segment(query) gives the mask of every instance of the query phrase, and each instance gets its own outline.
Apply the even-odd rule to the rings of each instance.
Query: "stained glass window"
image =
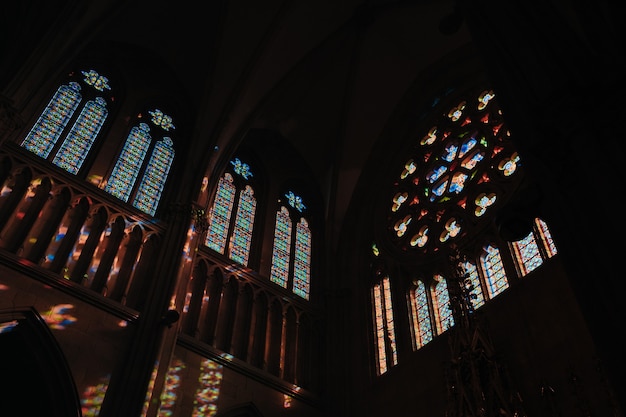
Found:
[[[503,291],[507,289],[509,285],[504,268],[499,249],[491,245],[487,245],[484,249],[484,253],[481,257],[481,263],[485,276],[489,297],[492,298],[499,294]]]
[[[108,115],[107,102],[104,97],[96,97],[85,102],[83,94],[93,94],[95,90],[98,94],[111,89],[107,78],[93,70],[81,71],[83,78],[77,79],[59,87],[23,142],[21,146],[43,158],[47,158],[54,152],[52,163],[73,174],[78,173],[101,129]],[[75,113],[82,106],[80,112],[68,132],[67,129]],[[55,151],[58,141],[65,134],[63,142],[59,148]]]
[[[411,317],[413,325],[413,346],[414,350],[419,349],[432,340],[433,334],[430,316],[430,313],[425,285],[421,280],[417,280],[415,288],[411,292],[410,297]]]
[[[134,126],[128,136],[124,147],[108,180],[104,188],[105,191],[126,202],[130,195],[146,154],[151,143],[150,128],[147,123],[140,123],[139,126]]]
[[[283,205],[277,213],[276,218],[273,249],[272,262],[270,277],[271,281],[287,289],[289,275],[289,269],[291,261],[290,252],[292,229],[292,222],[290,218],[289,211]]]
[[[256,201],[253,190],[248,184],[240,193],[239,203],[235,220],[233,235],[230,242],[230,258],[244,265],[247,265],[250,250],[256,207]]]
[[[226,172],[219,182],[216,196],[208,217],[209,224],[205,244],[210,248],[218,252],[223,254],[225,250],[228,231],[230,219],[234,203],[236,193],[236,189],[233,183],[233,176]]]
[[[294,277],[293,292],[297,295],[305,299],[309,299],[309,279],[310,271],[311,249],[311,234],[307,221],[302,217],[296,227],[296,233],[295,250]]]
[[[132,205],[138,209],[150,215],[154,215],[158,207],[175,155],[173,140],[170,136],[160,136],[163,132],[173,130],[172,118],[157,109],[147,113],[151,116],[149,122],[141,122],[132,127],[122,150],[108,179],[103,186],[104,190],[125,202],[132,198]],[[150,157],[145,161],[149,152]],[[141,175],[141,181],[137,180]]]
[[[77,174],[89,152],[108,114],[106,107],[106,102],[103,98],[99,97],[94,100],[87,102],[52,162],[58,166],[73,174]]]
[[[439,116],[431,117],[429,127],[418,133],[415,145],[400,169],[389,196],[388,228],[391,240],[404,251],[411,251],[416,254],[426,254],[435,253],[451,243],[456,243],[471,233],[473,226],[486,223],[499,203],[497,189],[515,185],[521,180],[520,157],[514,148],[493,91],[486,90],[472,97],[460,98],[453,102],[442,102],[438,105],[441,110]]]
[[[526,237],[511,244],[513,251],[513,255],[516,260],[522,276],[524,276],[539,267],[543,262],[536,240],[535,239],[532,230]]]
[[[534,228],[528,236],[518,241],[511,243],[511,249],[521,275],[524,276],[538,267],[543,264],[544,260],[556,254],[556,248],[550,234],[547,224],[537,217],[534,221]]]
[[[372,294],[374,310],[375,336],[378,358],[377,366],[379,375],[387,372],[389,366],[393,366],[397,364],[397,353],[392,301],[391,295],[390,282],[388,277],[384,277],[381,282],[374,285]]]
[[[310,293],[311,254],[312,236],[308,221],[304,217],[300,217],[300,212],[307,209],[300,197],[290,191],[286,194],[288,206],[282,206],[278,212],[276,218],[274,241],[270,279],[285,288],[290,288],[294,294],[308,300]],[[294,232],[292,216],[299,219]]]
[[[253,175],[249,165],[234,157],[231,161],[232,171],[226,172],[219,181],[215,199],[209,213],[209,225],[205,245],[222,254],[228,255],[231,259],[243,265],[247,265],[249,261],[257,202],[252,185],[247,182]],[[233,211],[235,215],[233,220]]]
[[[133,202],[133,206],[151,215],[155,214],[158,203],[160,200],[169,171],[174,158],[173,141],[168,137],[166,137],[156,143],[140,184],[137,193]]]
[[[436,321],[438,332],[441,333],[447,330],[454,325],[454,320],[450,306],[450,299],[447,286],[447,283],[444,277],[440,275],[435,275],[434,296],[434,302]]]
[[[43,158],[47,158],[83,98],[80,93],[81,87],[77,82],[72,82],[68,85],[62,85],[57,91],[21,145],[23,147]]]

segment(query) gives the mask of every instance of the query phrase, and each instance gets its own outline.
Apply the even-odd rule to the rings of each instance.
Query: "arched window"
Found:
[[[421,280],[417,280],[415,285],[411,290],[409,295],[413,342],[413,349],[416,350],[422,347],[427,343],[431,341],[433,337],[433,333],[426,289],[425,285]]]
[[[491,245],[484,246],[484,252],[480,259],[482,268],[485,276],[489,297],[492,298],[508,288],[509,284],[501,257],[499,249]]]
[[[276,218],[272,256],[272,265],[270,273],[270,280],[275,283],[285,288],[291,288],[295,294],[305,299],[309,299],[310,287],[311,259],[311,252],[312,236],[308,221],[300,215],[306,208],[300,197],[290,191],[285,194],[288,205],[282,205],[276,214]],[[295,234],[293,224],[296,220]]]
[[[247,266],[249,259],[256,208],[256,200],[253,187],[249,184],[249,180],[253,175],[248,164],[236,158],[231,161],[231,170],[223,175],[219,181],[215,199],[208,215],[208,228],[205,245],[210,248],[222,254],[227,254],[230,259]],[[234,219],[231,213],[235,212]]]
[[[374,317],[376,349],[377,355],[377,370],[379,375],[386,372],[388,368],[397,364],[397,354],[392,301],[389,276],[384,276],[379,282],[375,284],[372,290],[372,301]]]
[[[538,267],[543,264],[544,260],[556,254],[556,248],[550,234],[547,224],[539,218],[535,218],[532,231],[525,238],[510,244],[512,252],[521,276],[524,276]]]
[[[43,158],[48,158],[53,154],[52,163],[73,174],[78,174],[109,113],[106,105],[112,98],[105,90],[110,91],[109,80],[94,70],[80,72],[80,76],[74,73],[70,74],[71,81],[66,84],[60,86],[26,137],[22,142],[21,146]],[[62,143],[58,146],[58,140],[63,137]],[[74,115],[79,108],[78,116]]]
[[[132,205],[147,214],[154,215],[160,200],[175,154],[171,137],[165,135],[175,129],[171,117],[166,115],[159,108],[148,112],[151,117],[149,122],[141,122],[137,125],[132,127],[116,163],[107,180],[101,185],[105,191],[127,203],[132,196]],[[141,174],[141,181],[137,180]],[[146,158],[149,153],[150,157]]]
[[[454,320],[450,306],[450,297],[448,292],[447,283],[444,277],[440,275],[435,275],[434,280],[434,285],[432,289],[433,302],[435,314],[435,320],[438,332],[440,334],[447,330],[454,325]]]

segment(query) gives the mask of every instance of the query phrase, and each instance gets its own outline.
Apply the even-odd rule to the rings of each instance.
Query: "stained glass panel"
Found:
[[[499,250],[493,246],[489,245],[485,247],[485,253],[481,258],[481,262],[484,273],[489,295],[491,299],[509,287],[508,282]]]
[[[208,219],[209,224],[205,244],[210,248],[218,252],[223,254],[225,249],[228,229],[236,192],[232,176],[227,173],[220,179],[215,200],[209,214]]]
[[[380,375],[387,371],[385,341],[385,335],[386,331],[384,323],[384,313],[381,286],[380,284],[376,284],[373,288],[374,319],[375,321],[375,337],[378,356],[377,354],[378,362],[378,371]]]
[[[96,100],[88,101],[83,108],[80,114],[66,138],[56,154],[52,162],[58,166],[73,174],[77,174],[89,152],[108,114],[106,107],[106,101],[99,97]]]
[[[149,161],[139,186],[137,193],[132,205],[150,215],[154,215],[160,200],[175,154],[172,140],[168,137],[166,137],[156,143]]]
[[[301,218],[296,228],[295,257],[293,292],[297,295],[305,299],[309,299],[309,285],[311,250],[311,232],[305,219]]]
[[[80,84],[73,82],[68,85],[61,85],[27,136],[22,143],[21,146],[43,158],[47,158],[69,121],[82,99],[80,92]]]
[[[134,126],[127,138],[125,145],[108,180],[104,188],[105,191],[126,202],[127,202],[131,193],[151,141],[148,124],[143,123],[138,126]]]
[[[391,358],[392,365],[397,365],[397,350],[396,343],[392,301],[389,277],[385,277],[382,282],[383,290],[383,296],[385,313],[386,335],[389,340],[388,340],[390,352],[392,356]]]
[[[247,265],[248,262],[253,229],[256,206],[256,201],[253,190],[250,186],[246,186],[240,193],[239,203],[236,216],[233,234],[231,238],[229,251],[231,259],[243,265]]]
[[[413,328],[414,346],[414,350],[419,349],[432,340],[432,330],[430,320],[430,315],[426,293],[425,286],[422,281],[417,281],[416,287],[411,291],[410,302]]]
[[[287,209],[283,206],[277,213],[276,219],[272,260],[272,264],[270,276],[271,281],[286,288],[289,276],[290,256],[290,248],[292,228],[292,223]]]
[[[512,243],[513,254],[520,270],[522,276],[524,276],[538,267],[543,263],[542,257],[532,231],[525,238]]]
[[[435,279],[437,282],[434,288],[436,304],[437,322],[439,331],[444,332],[454,325],[454,320],[450,306],[450,299],[446,281],[442,275],[436,275]]]

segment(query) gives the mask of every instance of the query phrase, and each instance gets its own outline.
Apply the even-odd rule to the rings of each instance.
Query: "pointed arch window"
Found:
[[[250,166],[238,158],[231,160],[231,169],[222,176],[219,181],[215,199],[208,215],[208,228],[205,245],[219,253],[228,255],[230,259],[247,266],[249,260],[257,202],[253,188],[249,181],[253,176]]]
[[[300,215],[306,208],[301,198],[291,191],[285,194],[288,204],[280,207],[276,215],[270,280],[275,283],[285,288],[290,288],[294,294],[308,300],[310,291],[311,257],[312,233],[307,219]],[[295,229],[293,219],[296,219]]]
[[[379,282],[375,284],[372,290],[372,301],[374,317],[376,349],[377,355],[377,371],[379,375],[387,372],[388,368],[394,366],[398,363],[394,322],[392,300],[391,294],[390,281],[388,276],[384,276]]]
[[[102,186],[105,191],[125,202],[132,201],[132,205],[147,214],[155,215],[175,154],[172,138],[169,136],[175,128],[170,117],[158,109],[147,112],[151,116],[149,122],[141,122],[132,127],[121,152],[107,180]]]
[[[419,349],[432,340],[433,336],[430,313],[427,294],[425,285],[421,280],[417,280],[414,287],[410,290],[409,300],[412,326],[413,348],[415,350]]]
[[[52,163],[73,174],[77,174],[81,168],[100,132],[107,118],[109,111],[107,105],[114,98],[108,93],[111,89],[108,78],[93,70],[81,71],[80,75],[72,73],[69,82],[59,87],[36,122],[22,142],[21,146],[43,158],[47,159],[51,158]],[[61,138],[63,138],[61,145],[57,144]]]
[[[509,284],[501,257],[499,249],[491,245],[484,246],[484,252],[480,259],[482,268],[485,275],[485,279],[487,286],[489,297],[490,299],[496,296],[509,287]]]
[[[450,306],[450,299],[447,286],[447,283],[445,279],[442,275],[435,275],[434,280],[434,284],[432,288],[433,301],[435,314],[435,320],[438,332],[440,334],[444,332],[454,325],[454,320]]]

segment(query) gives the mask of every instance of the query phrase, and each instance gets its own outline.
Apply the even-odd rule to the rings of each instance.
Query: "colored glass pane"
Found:
[[[287,210],[284,206],[277,212],[275,228],[272,260],[272,264],[270,276],[271,281],[285,288],[287,287],[289,275],[290,257],[290,249],[292,229],[292,223]]]
[[[375,335],[378,363],[378,370],[379,374],[384,374],[387,370],[385,340],[385,336],[386,332],[384,320],[383,298],[380,284],[376,284],[373,288],[374,319],[375,321]]]
[[[385,277],[382,282],[384,306],[385,312],[386,335],[388,339],[389,348],[391,355],[391,363],[396,366],[397,362],[397,352],[395,332],[393,312],[393,308],[389,277]]]
[[[414,349],[418,349],[422,347],[427,343],[432,340],[432,329],[430,321],[430,315],[426,293],[425,286],[422,281],[417,281],[417,284],[411,293],[410,302],[412,317],[414,341]]]
[[[427,131],[415,135],[420,139],[405,158],[398,181],[394,182],[390,197],[391,202],[387,218],[392,240],[403,251],[409,249],[421,254],[435,253],[450,242],[471,236],[471,232],[487,222],[490,217],[484,215],[493,212],[500,202],[496,197],[497,190],[515,186],[521,179],[521,175],[515,175],[519,170],[519,156],[515,151],[509,133],[504,124],[502,114],[493,94],[484,91],[474,100],[459,100],[455,105],[444,107],[444,102],[439,103],[441,112],[433,112],[433,119]],[[451,233],[447,228],[453,217],[459,233]],[[439,236],[439,239],[424,239],[423,230],[429,230],[430,236]],[[489,182],[499,187],[486,186]]]
[[[504,267],[499,250],[495,246],[488,245],[485,249],[485,254],[481,258],[481,262],[490,299],[504,291],[509,286]]]
[[[299,211],[302,212],[306,207],[303,203],[303,201],[301,197],[296,195],[291,191],[285,194],[288,200],[289,205]]]
[[[225,249],[230,219],[236,193],[235,187],[233,184],[233,179],[231,175],[227,173],[220,179],[214,203],[209,213],[208,220],[209,224],[205,244],[210,248],[218,252],[223,254]]]
[[[173,142],[170,138],[166,137],[156,143],[140,183],[137,193],[133,202],[133,206],[151,215],[155,214],[158,205],[165,185],[174,156]]]
[[[138,126],[134,126],[128,136],[123,149],[109,178],[104,188],[105,191],[126,202],[127,202],[131,193],[151,141],[148,124],[143,123]]]
[[[52,162],[58,166],[73,174],[77,174],[89,152],[108,114],[105,100],[99,97],[95,100],[87,102],[66,138],[56,154]]]
[[[80,87],[78,83],[73,82],[68,85],[61,85],[27,136],[22,143],[21,146],[43,158],[47,158],[69,121],[82,99],[80,92]]]
[[[444,332],[454,325],[454,320],[450,306],[450,299],[446,281],[443,276],[439,275],[435,276],[436,283],[434,289],[435,308],[437,320],[437,325],[439,332]]]
[[[526,237],[518,241],[512,243],[513,254],[516,260],[522,276],[524,276],[538,267],[543,263],[540,251],[532,231]]]
[[[240,160],[237,158],[235,158],[230,162],[233,167],[233,171],[244,178],[244,179],[248,179],[253,176],[253,175],[248,164],[244,163]]]
[[[420,338],[422,346],[431,341],[433,337],[433,333],[430,316],[426,288],[422,281],[418,281],[415,296],[417,307],[417,315],[419,323]]]
[[[231,259],[243,265],[247,265],[248,262],[253,229],[256,206],[256,201],[253,190],[250,186],[246,186],[240,193],[239,203],[236,215],[233,234],[231,238],[229,251]]]
[[[293,292],[297,295],[305,299],[309,299],[309,284],[311,252],[311,233],[306,220],[302,218],[296,227],[296,232],[295,251],[294,256],[295,260],[294,267],[294,275]]]

